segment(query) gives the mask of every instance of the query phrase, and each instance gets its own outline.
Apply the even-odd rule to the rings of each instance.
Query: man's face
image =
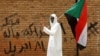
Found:
[[[53,24],[54,20],[54,17],[51,16],[51,21]]]

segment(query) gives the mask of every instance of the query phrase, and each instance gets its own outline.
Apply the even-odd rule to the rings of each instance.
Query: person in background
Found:
[[[62,32],[61,28],[60,23],[58,23],[56,14],[51,14],[49,19],[50,21],[50,29],[49,29],[43,25],[44,27],[43,28],[43,32],[44,32],[49,35],[49,39],[47,52],[47,56],[63,56],[62,51]]]

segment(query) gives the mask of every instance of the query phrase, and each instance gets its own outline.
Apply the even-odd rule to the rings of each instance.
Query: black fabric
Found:
[[[65,13],[66,19],[67,19],[70,26],[73,34],[75,38],[75,30],[77,22],[77,19],[76,18]]]
[[[83,50],[85,48],[87,48],[79,44],[77,44],[78,49]]]

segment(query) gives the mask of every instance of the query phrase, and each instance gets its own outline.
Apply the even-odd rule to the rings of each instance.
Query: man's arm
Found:
[[[49,35],[54,35],[56,32],[58,28],[58,24],[54,25],[52,30],[51,30],[46,27],[43,28],[43,31]]]

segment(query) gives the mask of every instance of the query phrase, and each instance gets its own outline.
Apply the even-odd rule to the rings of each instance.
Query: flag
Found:
[[[69,9],[64,13],[66,17],[71,28],[73,34],[77,43],[78,44],[83,47],[86,47],[87,41],[87,5],[85,0],[78,0],[78,2],[76,3]]]

